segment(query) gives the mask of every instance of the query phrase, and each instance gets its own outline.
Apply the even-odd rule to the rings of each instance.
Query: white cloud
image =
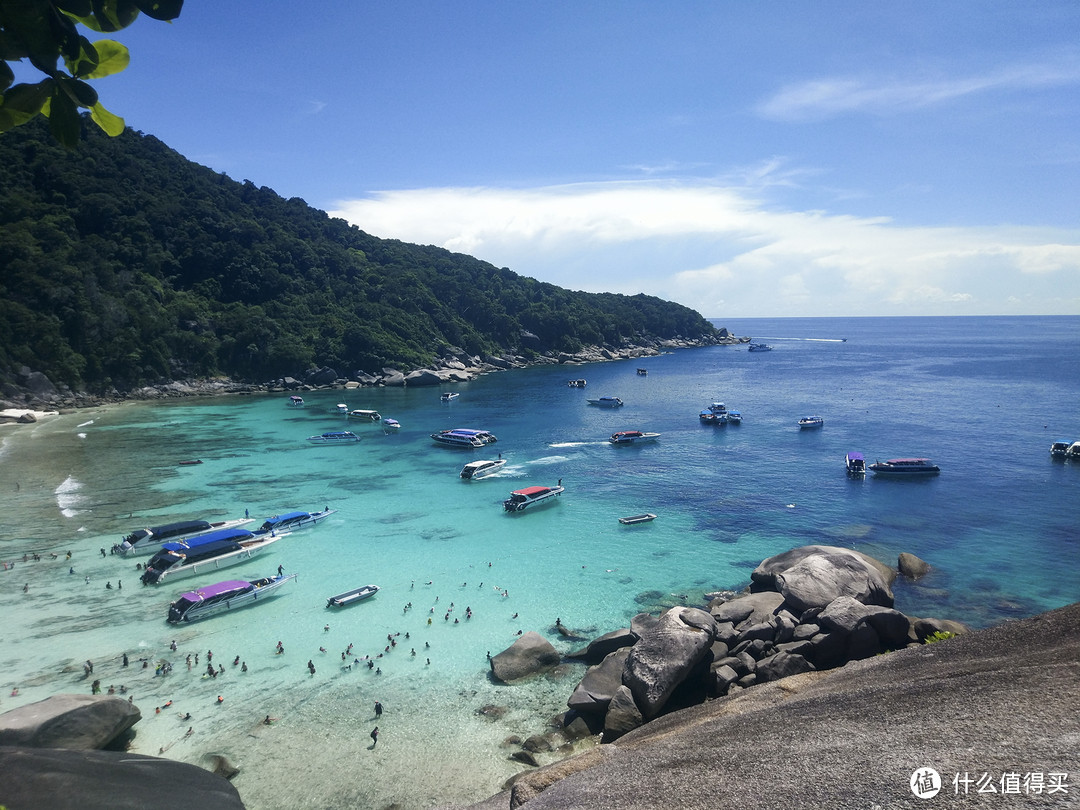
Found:
[[[902,227],[883,217],[858,217],[818,211],[771,210],[742,189],[710,183],[615,182],[524,189],[486,188],[436,188],[379,192],[371,197],[341,202],[334,213],[374,235],[446,247],[570,289],[650,294],[686,304],[708,316],[951,314],[1075,314],[1080,296],[1080,230]]]
[[[888,115],[939,104],[968,95],[993,91],[1028,90],[1080,83],[1080,66],[1073,56],[1058,62],[1010,66],[982,74],[963,77],[933,78],[833,77],[788,84],[756,107],[762,117],[777,120],[818,120],[852,112],[863,112],[878,115]]]

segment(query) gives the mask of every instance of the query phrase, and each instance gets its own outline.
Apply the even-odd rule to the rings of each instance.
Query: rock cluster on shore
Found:
[[[444,346],[430,367],[407,370],[386,367],[377,371],[361,370],[346,374],[325,366],[310,369],[297,377],[289,376],[259,383],[240,382],[226,378],[164,382],[124,391],[114,389],[94,394],[73,391],[65,385],[55,385],[45,374],[23,367],[14,379],[0,383],[0,410],[61,410],[90,407],[127,400],[152,400],[196,396],[263,393],[279,391],[307,391],[331,388],[355,388],[365,386],[434,386],[471,381],[482,374],[536,365],[579,364],[631,359],[658,355],[672,349],[744,343],[750,338],[732,336],[721,329],[718,337],[707,339],[642,339],[619,346],[592,346],[575,353],[542,350],[539,344],[527,354],[471,355],[458,347]],[[525,348],[532,346],[527,333],[521,338]]]

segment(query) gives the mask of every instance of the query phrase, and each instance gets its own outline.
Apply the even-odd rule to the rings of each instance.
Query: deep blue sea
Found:
[[[707,592],[741,588],[763,558],[810,542],[856,548],[894,565],[899,552],[913,552],[934,567],[919,584],[896,582],[896,607],[908,614],[956,619],[981,628],[1080,600],[1080,463],[1052,461],[1047,448],[1056,439],[1080,440],[1080,317],[717,320],[716,324],[774,346],[766,354],[728,346],[681,350],[642,360],[514,370],[447,387],[461,397],[444,404],[434,388],[310,392],[303,410],[288,409],[286,395],[240,396],[106,407],[0,429],[0,491],[4,492],[0,558],[16,566],[1,573],[4,710],[65,691],[90,692],[81,662],[91,658],[104,685],[125,686],[143,712],[134,749],[198,763],[206,753],[225,753],[242,768],[234,783],[249,807],[424,807],[483,799],[523,766],[509,762],[505,738],[539,733],[569,695],[582,669],[508,688],[488,680],[486,656],[512,644],[518,630],[539,630],[563,651],[573,648],[554,631],[555,619],[589,637],[627,625],[633,614],[679,603],[701,605]],[[264,605],[176,629],[164,623],[167,606],[192,580],[150,589],[139,586],[133,561],[98,553],[138,526],[196,517],[256,517],[326,506],[340,510],[321,526],[283,538],[256,564],[230,569],[224,578],[265,576],[281,565],[300,576],[283,596]],[[923,480],[848,479],[843,458],[850,450],[874,459],[923,455],[941,466],[941,476]],[[304,438],[347,426],[332,410],[337,403],[376,410],[402,423],[398,433],[351,423],[364,440],[353,446],[313,447]],[[513,488],[561,481],[567,491],[555,504],[517,515],[503,514],[501,502]],[[483,428],[497,434],[499,443],[479,452],[435,446],[428,434],[452,427]],[[509,460],[501,475],[467,484],[457,477],[464,462],[497,454]],[[328,596],[368,582],[382,587],[375,599],[335,613],[324,607]],[[697,412],[715,400],[743,413],[742,425],[703,426]],[[616,448],[605,440],[616,430],[659,431],[654,444]],[[378,748],[368,749],[375,699],[385,705]],[[228,671],[215,679],[201,677],[207,649]],[[652,523],[623,527],[616,518],[646,511],[659,515]],[[601,395],[620,396],[625,407],[605,410],[585,403]],[[799,431],[796,420],[811,413],[824,417],[822,430]],[[351,664],[353,658],[381,654],[379,673]],[[485,703],[507,707],[501,720],[476,714]],[[189,673],[184,659],[197,651],[204,657]],[[174,666],[167,677],[153,675],[163,660]],[[267,712],[281,719],[271,727],[258,723]],[[231,663],[237,655],[250,667],[243,675]],[[588,388],[568,388],[566,380],[581,377]]]

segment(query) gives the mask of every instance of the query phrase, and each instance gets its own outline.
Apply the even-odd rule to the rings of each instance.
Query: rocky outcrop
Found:
[[[890,586],[895,577],[895,572],[878,561],[858,552],[834,546],[804,546],[770,558],[760,564],[751,577],[756,586],[778,591],[792,611],[797,615],[812,608],[822,608],[840,596],[851,596],[866,604],[874,604],[892,607],[894,599]]]
[[[139,709],[124,699],[114,697],[71,694],[62,694],[17,708],[0,715],[0,745],[42,748],[93,749],[104,748],[129,730],[142,717]]]
[[[650,810],[657,807],[707,808],[719,805],[777,810],[801,807],[860,807],[925,808],[935,803],[913,795],[908,782],[916,769],[933,766],[944,782],[938,802],[975,806],[983,796],[955,794],[952,776],[989,774],[999,792],[1004,774],[1067,773],[1068,793],[1019,793],[989,796],[984,803],[1013,808],[1065,807],[1073,805],[1080,760],[1077,755],[1075,713],[1080,701],[1080,603],[1039,616],[849,664],[838,671],[803,673],[663,716],[630,732],[616,742],[525,775],[514,784],[511,796],[529,796],[528,810],[561,810],[574,807],[602,810]]]
[[[623,674],[630,651],[628,647],[611,653],[603,659],[601,663],[589,669],[567,702],[569,708],[580,712],[604,715],[615,693],[623,683]]]
[[[615,650],[631,646],[638,640],[637,634],[631,629],[624,628],[603,635],[591,641],[585,647],[569,653],[565,657],[571,659],[577,659],[592,664],[598,663]]]
[[[512,646],[490,658],[491,670],[495,678],[504,682],[513,682],[543,672],[556,666],[560,661],[560,656],[550,642],[534,631],[528,631],[517,639]]]
[[[901,574],[907,578],[913,580],[917,580],[929,573],[931,566],[920,558],[912,554],[905,552],[901,552],[898,557],[898,569]]]
[[[239,794],[228,781],[195,765],[123,752],[5,747],[0,747],[0,805],[21,810],[85,810],[89,808],[109,808],[113,810],[191,810],[195,808],[218,810],[245,810]]]

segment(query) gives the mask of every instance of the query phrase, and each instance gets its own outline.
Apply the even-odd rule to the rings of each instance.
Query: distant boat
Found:
[[[727,415],[727,419],[728,423],[735,424],[741,424],[742,418],[741,413],[737,411],[729,411]]]
[[[181,466],[190,466],[199,465],[203,463],[201,459],[194,459],[190,460],[184,460],[177,463]]]
[[[264,578],[252,581],[237,580],[225,581],[184,593],[170,605],[167,621],[172,624],[197,620],[268,600],[277,593],[278,589],[289,581],[297,579],[295,574]]]
[[[928,459],[922,458],[897,458],[869,465],[869,469],[876,475],[884,475],[902,477],[932,476],[939,474],[940,469]]]
[[[1066,458],[1069,453],[1069,448],[1072,443],[1068,440],[1059,440],[1052,443],[1049,450],[1051,456],[1055,458]]]
[[[585,388],[587,384],[587,380],[578,378],[580,379],[569,380],[567,384],[568,387],[577,388]]]
[[[479,460],[470,462],[464,465],[459,474],[460,478],[466,480],[477,480],[495,474],[505,466],[507,460],[499,458],[492,460]]]
[[[162,549],[165,543],[174,542],[190,538],[212,535],[216,539],[227,536],[226,533],[253,522],[251,518],[211,522],[203,520],[191,520],[138,529],[126,536],[117,548],[120,555],[131,556],[153,554]]]
[[[303,398],[297,395],[291,395],[287,404],[288,407],[298,408],[302,408],[305,404]]]
[[[361,438],[349,431],[331,431],[315,436],[308,437],[306,441],[317,444],[345,444],[359,442]]]
[[[633,525],[653,521],[658,515],[651,513],[645,513],[626,517],[617,518],[619,523],[625,525]]]
[[[846,470],[849,475],[854,476],[865,475],[866,469],[864,457],[861,453],[852,452],[847,454],[845,460]]]
[[[326,607],[343,607],[356,602],[365,600],[375,595],[378,591],[380,587],[373,585],[365,585],[328,598]]]
[[[724,402],[714,402],[709,406],[700,412],[699,417],[700,421],[717,425],[722,425],[727,423],[729,415]]]
[[[507,499],[503,502],[504,510],[512,513],[522,511],[529,507],[539,503],[554,503],[555,497],[563,494],[564,488],[560,485],[555,487],[539,486],[529,487],[513,491]]]
[[[361,421],[376,422],[380,421],[382,417],[376,410],[355,409],[348,412],[348,418]]]
[[[640,367],[636,369],[636,373],[639,375],[644,376],[648,374],[648,370],[649,369]]]
[[[823,427],[823,418],[819,416],[806,416],[798,420],[798,425],[800,429],[810,429]]]
[[[635,430],[629,431],[620,431],[611,435],[609,442],[616,445],[637,444],[649,442],[656,440],[661,435],[658,433],[649,433]]]
[[[750,343],[748,349],[751,352],[763,352],[772,351],[772,347],[766,344],[762,343]]]
[[[450,446],[463,447],[481,448],[488,444],[498,441],[495,435],[487,431],[471,429],[462,429],[443,430],[437,433],[430,434],[430,438],[437,443]]]
[[[595,406],[612,408],[622,406],[624,403],[619,397],[605,396],[597,399],[588,399],[587,403]]]
[[[441,394],[440,399],[443,402],[449,402],[459,397],[459,393],[455,392],[445,392]]]
[[[333,413],[340,415],[347,416],[349,411],[347,404],[343,403],[338,403],[333,410]]]
[[[401,426],[398,420],[391,418],[383,418],[382,423],[384,433],[390,433],[399,430]]]

